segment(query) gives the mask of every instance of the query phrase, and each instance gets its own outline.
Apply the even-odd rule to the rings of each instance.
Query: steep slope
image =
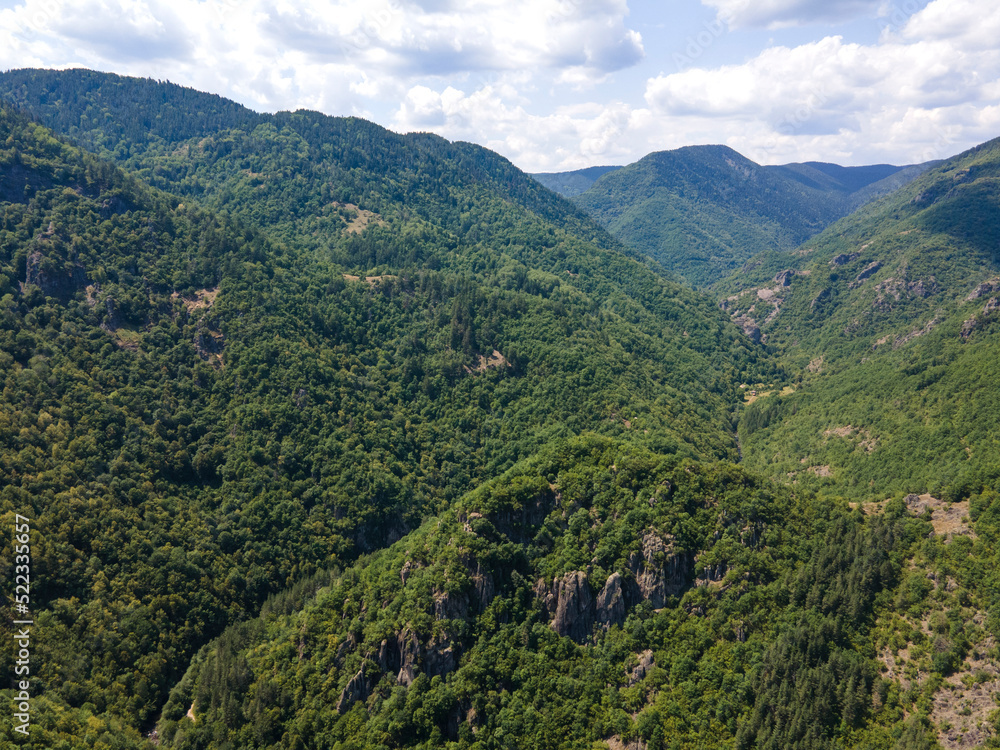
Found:
[[[603,175],[621,168],[620,166],[596,166],[567,172],[547,173],[532,173],[532,177],[549,189],[567,198],[572,198],[586,191]]]
[[[270,601],[261,618],[238,626],[200,653],[166,706],[159,728],[161,744],[170,748],[275,747],[520,748],[621,747],[640,742],[650,747],[891,747],[904,732],[916,748],[929,740],[919,718],[906,723],[906,713],[921,712],[917,698],[881,676],[875,645],[906,632],[903,625],[874,633],[879,605],[906,596],[905,563],[919,541],[948,557],[943,543],[925,540],[932,524],[909,516],[899,500],[881,516],[868,516],[763,483],[734,466],[699,466],[593,436],[556,445],[464,498],[458,506],[356,568],[319,577],[301,589]],[[950,637],[980,644],[985,637],[959,625]],[[966,565],[951,568],[965,585],[975,575]],[[931,609],[941,618],[954,598],[948,595]],[[966,591],[966,604],[983,601]]]
[[[0,73],[0,97],[23,108],[35,117],[163,189],[197,198],[201,204],[229,212],[291,243],[333,253],[336,260],[350,262],[345,250],[370,221],[372,229],[387,228],[390,244],[399,244],[402,236],[432,232],[435,236],[426,238],[460,253],[439,253],[434,263],[458,262],[469,268],[468,250],[500,230],[512,229],[503,224],[536,216],[541,222],[515,231],[550,231],[549,223],[601,249],[625,250],[568,202],[551,193],[500,156],[473,144],[451,143],[430,134],[400,135],[358,118],[336,118],[305,111],[260,116],[217,97],[170,84],[80,70],[58,71],[25,70]],[[533,252],[521,242],[514,242],[508,253]],[[418,255],[411,260],[422,268],[428,258]],[[537,265],[537,255],[516,258]],[[178,114],[194,108],[191,119]]]
[[[743,424],[743,446],[749,465],[861,498],[901,489],[959,498],[990,483],[999,472],[996,425],[1000,419],[1000,398],[991,384],[999,377],[997,311],[1000,301],[1000,141],[992,141],[942,164],[892,195],[839,222],[790,255],[770,253],[751,260],[739,276],[720,286],[724,307],[752,333],[758,327],[766,341],[800,374],[795,393],[761,399],[748,409]]]
[[[4,113],[0,158],[0,287],[4,389],[0,409],[0,516],[27,511],[34,526],[34,746],[148,749],[140,732],[172,747],[617,747],[640,741],[648,747],[929,747],[934,734],[995,741],[1000,589],[996,543],[1000,503],[993,478],[947,502],[897,493],[901,470],[884,462],[893,498],[853,512],[834,487],[786,487],[716,459],[736,459],[732,407],[740,382],[778,382],[781,371],[712,305],[628,256],[594,223],[490,151],[429,136],[397,136],[368,123],[300,112],[223,121],[216,132],[168,128],[154,138],[123,136],[122,113],[155,117],[158,108],[112,103],[98,74],[72,100],[84,109],[100,98],[102,125],[61,108],[50,113],[81,124],[75,136],[182,196],[175,197],[61,142],[43,127]],[[935,187],[955,237],[976,244],[992,199],[990,155],[972,182],[987,191],[980,209],[963,224],[962,178]],[[779,424],[763,399],[746,412],[741,434],[749,462],[787,479],[768,459],[799,444],[756,441]],[[227,107],[214,99],[157,83],[156,94],[166,106]],[[830,355],[830,375],[865,348],[855,341]],[[833,334],[814,319],[798,327],[808,343]],[[107,76],[112,91],[140,92],[150,83]],[[788,338],[788,368],[812,360]],[[52,73],[43,79],[72,90],[77,73]],[[969,325],[969,341],[991,333],[984,316]],[[768,259],[747,272],[776,285]],[[2,722],[0,740],[14,743],[10,722]],[[790,274],[788,289],[818,276]],[[52,90],[23,94],[38,105]]]
[[[622,241],[652,255],[666,267],[697,286],[709,285],[725,276],[755,254],[767,249],[790,250],[840,217],[894,185],[891,180],[902,168],[885,165],[852,168],[820,163],[796,164],[764,168],[725,146],[697,146],[650,154],[637,162],[600,178],[591,188],[573,200]]]
[[[423,184],[438,197],[378,195],[391,221],[356,207],[313,216],[301,203],[276,204],[280,188],[226,216],[146,186],[141,180],[60,141],[43,127],[5,111],[0,116],[0,283],[3,374],[0,515],[32,518],[38,678],[36,741],[49,748],[91,732],[92,746],[137,746],[194,650],[226,626],[255,612],[266,596],[333,562],[345,563],[395,540],[469,490],[561,436],[591,431],[623,436],[667,455],[713,458],[736,457],[732,408],[739,379],[775,372],[707,300],[663,279],[618,251],[600,229],[498,157],[475,147],[422,137],[402,141],[368,124],[304,114],[285,117],[305,129],[316,123],[374,140],[366,154],[420,145],[421,161],[438,176],[398,176],[386,162],[366,162],[383,180],[364,181],[359,166],[338,190]],[[239,179],[222,156],[205,164],[222,176],[219,183],[200,182],[203,194],[223,205]],[[268,142],[257,126],[251,135],[260,149],[288,157],[304,143],[289,126]],[[290,185],[292,196],[320,190],[268,163],[267,181]],[[484,209],[461,237],[463,216],[449,211],[461,199]],[[322,220],[337,230],[320,240],[308,230]],[[4,650],[0,669],[11,672],[10,650]],[[600,234],[602,245],[579,236],[585,230]],[[322,250],[358,265],[335,265]],[[259,217],[255,229],[232,215]],[[0,737],[14,740],[7,722]]]

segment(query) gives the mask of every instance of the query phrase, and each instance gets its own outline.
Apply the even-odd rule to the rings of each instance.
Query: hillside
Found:
[[[999,143],[993,142],[950,161],[826,229],[795,251],[761,253],[720,285],[725,310],[616,240],[583,212],[489,150],[424,134],[398,135],[367,121],[303,112],[260,115],[219,98],[169,84],[79,70],[0,73],[0,97],[20,110],[0,109],[0,516],[32,518],[32,738],[21,746],[73,750],[382,748],[662,750],[667,747],[953,749],[998,745],[1000,675],[1000,470],[997,463],[996,326]],[[875,193],[906,177],[889,169],[790,164],[782,177],[722,150],[693,149],[681,181],[719,204],[812,222],[809,195]],[[15,746],[11,722],[0,722],[0,741]],[[12,673],[12,651],[1,651],[0,672]]]
[[[621,168],[620,166],[596,166],[587,168],[565,172],[547,173],[536,173],[530,174],[533,178],[551,190],[567,198],[572,198],[586,191],[603,175]]]
[[[708,302],[606,245],[593,244],[506,198],[534,182],[483,149],[432,140],[420,157],[436,174],[441,203],[428,199],[415,217],[390,195],[371,198],[390,220],[358,207],[312,217],[292,202],[251,226],[245,217],[262,207],[248,200],[243,211],[223,213],[145,185],[140,178],[64,143],[40,125],[4,110],[0,122],[0,277],[3,306],[2,515],[32,517],[38,678],[36,741],[51,748],[89,728],[95,747],[139,746],[194,651],[228,626],[256,613],[266,597],[331,564],[346,564],[405,535],[429,515],[445,511],[464,493],[559,438],[590,431],[619,436],[674,457],[736,458],[733,406],[740,379],[774,369],[754,362],[760,353]],[[381,182],[363,179],[358,166],[337,197],[352,200],[351,184],[391,185],[403,178],[382,163]],[[454,198],[485,209],[462,236],[460,214],[446,212]],[[535,187],[571,228],[588,226],[585,220],[544,190]],[[285,154],[302,143],[285,126],[271,153]],[[329,239],[297,234],[320,220],[339,228]],[[368,123],[333,123],[355,135],[379,135]],[[230,188],[202,183],[207,204]],[[309,129],[320,116],[285,116]],[[223,176],[230,163],[204,159]],[[12,670],[7,649],[0,670]]]
[[[1000,400],[991,384],[997,380],[997,294],[1000,290],[1000,254],[996,242],[1000,219],[1000,141],[992,141],[944,163],[893,194],[840,221],[792,254],[768,253],[749,261],[740,275],[719,286],[724,308],[752,334],[759,334],[785,360],[790,371],[801,373],[783,395],[760,399],[745,413],[742,444],[748,465],[858,498],[876,497],[895,488],[960,498],[991,483],[1000,472],[995,426],[1000,418]]]
[[[587,191],[574,197],[574,201],[621,241],[647,253],[693,285],[708,286],[726,276],[752,256],[764,250],[790,251],[837,219],[919,173],[919,169],[906,169],[885,165],[847,168],[818,162],[762,167],[725,146],[697,146],[650,154],[639,161],[601,177]]]
[[[165,747],[525,748],[598,747],[932,747],[930,714],[942,723],[977,694],[988,699],[974,714],[982,729],[965,735],[985,739],[993,731],[982,723],[998,673],[979,668],[994,642],[972,617],[988,601],[996,573],[976,579],[996,550],[968,536],[937,536],[936,525],[909,514],[901,498],[871,516],[761,481],[731,465],[699,466],[605,439],[579,438],[550,448],[466,496],[459,504],[395,545],[345,572],[331,571],[268,603],[260,618],[236,627],[198,655],[168,701],[157,731]],[[989,536],[997,521],[981,512],[997,505],[996,497],[978,504],[977,532]],[[886,672],[909,649],[906,677]],[[929,639],[918,623],[931,622]]]

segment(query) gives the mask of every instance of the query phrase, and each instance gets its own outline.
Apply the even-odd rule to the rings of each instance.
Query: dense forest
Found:
[[[817,162],[763,167],[725,146],[694,146],[649,154],[637,162],[598,177],[583,191],[563,192],[623,242],[646,253],[694,286],[707,287],[730,275],[747,260],[765,250],[788,252],[844,215],[916,178],[930,164],[904,168],[887,165],[848,168]],[[577,184],[577,173],[567,173],[563,179],[545,174],[537,179],[562,193],[564,184]]]
[[[32,518],[33,732],[27,741],[0,722],[4,743],[35,748],[702,748],[916,748],[998,746],[1000,510],[995,358],[995,143],[958,158],[825,230],[795,254],[764,253],[718,287],[722,308],[493,152],[425,134],[397,135],[366,121],[303,112],[261,115],[217,97],[160,82],[75,70],[0,73],[0,518]],[[842,173],[823,165],[794,165],[791,181],[839,182],[845,195],[876,183],[882,172]],[[13,556],[5,545],[0,562],[12,594]],[[13,675],[13,653],[0,650],[0,674]]]
[[[742,273],[718,287],[725,308],[747,328],[756,328],[794,377],[756,390],[772,394],[749,405],[742,421],[743,447],[747,465],[860,500],[875,500],[897,491],[922,492],[957,500],[995,485],[1000,473],[997,426],[1000,422],[997,309],[1000,290],[1000,251],[995,243],[1000,222],[1000,141],[992,141],[943,164],[895,193],[841,220],[793,254],[766,253],[748,262]]]

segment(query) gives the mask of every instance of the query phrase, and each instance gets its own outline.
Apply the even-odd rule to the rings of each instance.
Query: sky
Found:
[[[947,157],[1000,135],[1000,3],[989,0],[408,0],[0,0],[0,69],[80,67],[165,80],[224,96],[261,112],[307,108],[330,114],[361,116],[398,132],[427,131],[488,146],[530,173],[633,162],[650,152],[698,144],[725,144],[763,165],[815,160],[851,165],[879,163],[909,164]]]

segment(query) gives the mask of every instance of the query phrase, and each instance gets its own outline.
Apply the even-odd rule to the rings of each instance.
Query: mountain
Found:
[[[458,505],[358,567],[314,579],[302,592],[270,601],[259,619],[235,627],[199,654],[164,708],[158,734],[164,747],[494,747],[505,737],[521,748],[650,746],[751,747],[765,744],[832,748],[855,737],[872,714],[879,663],[853,646],[852,638],[867,638],[874,620],[872,598],[896,585],[908,535],[925,533],[929,523],[900,517],[868,523],[845,506],[813,505],[730,466],[699,466],[593,436],[552,447],[464,497]],[[795,705],[786,702],[785,693],[798,689],[803,695]],[[876,730],[867,736],[885,741],[890,732]]]
[[[724,308],[753,335],[760,335],[797,376],[782,395],[759,399],[745,412],[742,448],[748,464],[776,475],[794,475],[800,483],[831,488],[859,499],[872,499],[898,490],[923,491],[958,499],[989,485],[1000,472],[994,426],[1000,416],[1000,399],[992,385],[998,377],[996,312],[1000,298],[1000,253],[996,241],[1000,220],[1000,141],[992,141],[945,162],[889,196],[840,221],[792,253],[766,253],[749,261],[739,275],[718,286]]]
[[[139,747],[195,651],[231,624],[255,615],[266,598],[331,565],[345,565],[400,538],[474,488],[553,442],[583,433],[619,436],[667,456],[714,460],[737,457],[734,406],[740,380],[775,375],[760,353],[711,301],[653,273],[574,208],[489,151],[425,136],[401,137],[360,121],[289,112],[249,123],[238,109],[226,130],[207,137],[183,117],[156,136],[134,144],[118,115],[148,120],[169,99],[168,111],[219,103],[164,84],[145,114],[135,107],[148,82],[105,76],[114,97],[90,78],[94,100],[123,104],[102,110],[109,131],[88,131],[94,147],[138,168],[128,171],[76,148],[25,116],[4,109],[0,118],[0,297],[4,306],[0,350],[4,375],[1,514],[25,514],[33,523],[35,711],[49,719],[32,727],[39,746],[54,747],[92,731],[95,746]],[[13,673],[12,653],[5,649],[0,668]],[[0,736],[14,742],[9,722]]]
[[[677,747],[923,748],[996,744],[1000,617],[1000,477],[992,472],[994,373],[995,144],[988,144],[857,212],[793,252],[763,253],[719,286],[727,307],[670,279],[654,261],[617,241],[580,210],[487,149],[423,134],[399,136],[366,121],[304,112],[264,115],[183,87],[86,71],[0,73],[0,93],[19,110],[0,110],[0,516],[31,518],[32,736],[23,742],[11,722],[0,722],[3,743],[43,748],[651,748]],[[880,176],[805,164],[793,179],[842,184]],[[876,433],[875,418],[909,420],[910,434]],[[928,306],[939,306],[956,335],[948,340],[945,323],[928,327]],[[888,276],[859,254],[877,249]],[[2,650],[0,671],[13,674],[13,652]],[[923,430],[946,442],[906,443]],[[0,556],[13,583],[16,558]]]
[[[567,198],[572,198],[584,192],[592,186],[596,180],[605,174],[621,168],[620,166],[597,166],[565,172],[547,173],[531,173],[533,178],[551,190]]]
[[[696,286],[708,286],[731,272],[752,256],[766,249],[791,250],[835,220],[919,173],[922,167],[904,169],[887,165],[848,168],[815,162],[774,167],[757,165],[726,146],[696,146],[650,154],[637,162],[603,176],[587,190],[572,199],[623,242],[650,254],[666,267]]]
[[[856,167],[844,167],[834,164],[819,162],[807,162],[764,167],[769,171],[799,182],[804,185],[828,192],[833,192],[848,195],[856,192],[868,186],[896,175],[905,168],[889,165],[876,165]]]

